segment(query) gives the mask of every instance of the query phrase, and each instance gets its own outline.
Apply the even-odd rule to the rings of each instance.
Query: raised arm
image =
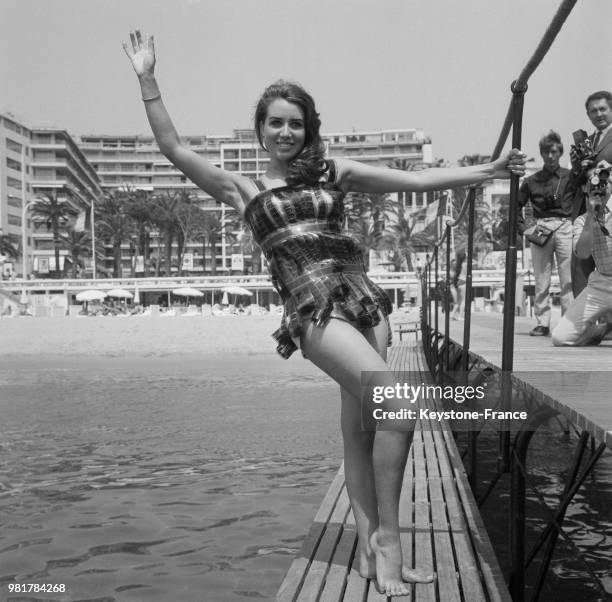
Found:
[[[183,172],[192,182],[218,200],[226,203],[240,210],[249,195],[248,179],[216,167],[194,151],[183,145],[162,100],[160,90],[154,74],[154,70],[156,61],[153,36],[146,37],[137,30],[130,33],[130,43],[124,43],[123,47],[139,79],[143,100],[150,125],[160,150],[176,168]]]
[[[372,166],[349,160],[338,160],[338,183],[341,188],[347,191],[364,192],[421,192],[433,190],[441,190],[481,183],[490,178],[509,178],[512,173],[521,176],[525,173],[525,155],[518,150],[514,149],[505,156],[493,162],[474,166],[450,168],[431,168],[415,172],[410,172],[387,168]]]

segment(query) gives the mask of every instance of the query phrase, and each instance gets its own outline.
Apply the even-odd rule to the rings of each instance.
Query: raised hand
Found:
[[[123,45],[124,50],[131,61],[134,69],[138,77],[149,74],[153,74],[155,63],[155,58],[154,39],[152,35],[147,37],[138,30],[130,32],[130,44],[124,42]]]
[[[505,156],[501,157],[494,162],[495,172],[493,176],[495,178],[506,179],[513,175],[523,176],[525,173],[525,154],[517,149],[513,149]]]

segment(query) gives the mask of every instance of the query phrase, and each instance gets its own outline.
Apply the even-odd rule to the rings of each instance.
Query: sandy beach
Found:
[[[0,356],[48,355],[57,356],[76,355],[118,357],[125,356],[162,357],[168,355],[200,355],[204,356],[232,353],[240,354],[275,353],[276,344],[270,335],[279,327],[280,317],[276,316],[250,316],[128,317],[9,318],[0,320]]]
[[[276,315],[258,316],[225,316],[119,317],[13,318],[0,319],[0,357],[15,356],[95,356],[118,357],[127,356],[156,357],[183,355],[215,356],[226,353],[244,355],[275,353],[276,343],[271,335],[280,325],[280,316]],[[391,316],[391,320],[398,319],[399,313]]]

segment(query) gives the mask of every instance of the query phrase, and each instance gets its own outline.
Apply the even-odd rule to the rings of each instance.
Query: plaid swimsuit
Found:
[[[322,182],[312,185],[285,186],[266,190],[261,182],[255,181],[260,191],[250,202],[245,211],[245,219],[266,258],[273,284],[283,300],[284,308],[281,326],[272,336],[278,341],[277,352],[286,359],[297,349],[292,339],[300,336],[306,322],[310,320],[318,327],[324,326],[334,316],[349,322],[361,331],[376,326],[392,312],[392,306],[387,294],[366,276],[361,249],[353,239],[342,232],[344,220],[344,193],[332,183]]]

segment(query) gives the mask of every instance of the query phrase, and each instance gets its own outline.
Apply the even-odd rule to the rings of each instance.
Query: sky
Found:
[[[301,82],[315,98],[325,132],[420,128],[432,139],[434,157],[454,162],[465,154],[490,154],[496,145],[511,97],[510,86],[533,54],[562,0],[0,0],[0,111],[9,111],[31,126],[59,127],[73,134],[149,134],[136,77],[121,46],[134,28],[155,34],[157,58],[156,74],[168,109],[180,134],[231,134],[234,128],[252,127],[253,106],[266,85],[281,77]],[[584,112],[585,97],[593,91],[612,88],[609,24],[612,20],[612,0],[579,0],[549,52],[530,80],[525,100],[522,147],[529,156],[538,158],[538,139],[552,128],[559,132],[568,151],[574,129],[593,129]]]

